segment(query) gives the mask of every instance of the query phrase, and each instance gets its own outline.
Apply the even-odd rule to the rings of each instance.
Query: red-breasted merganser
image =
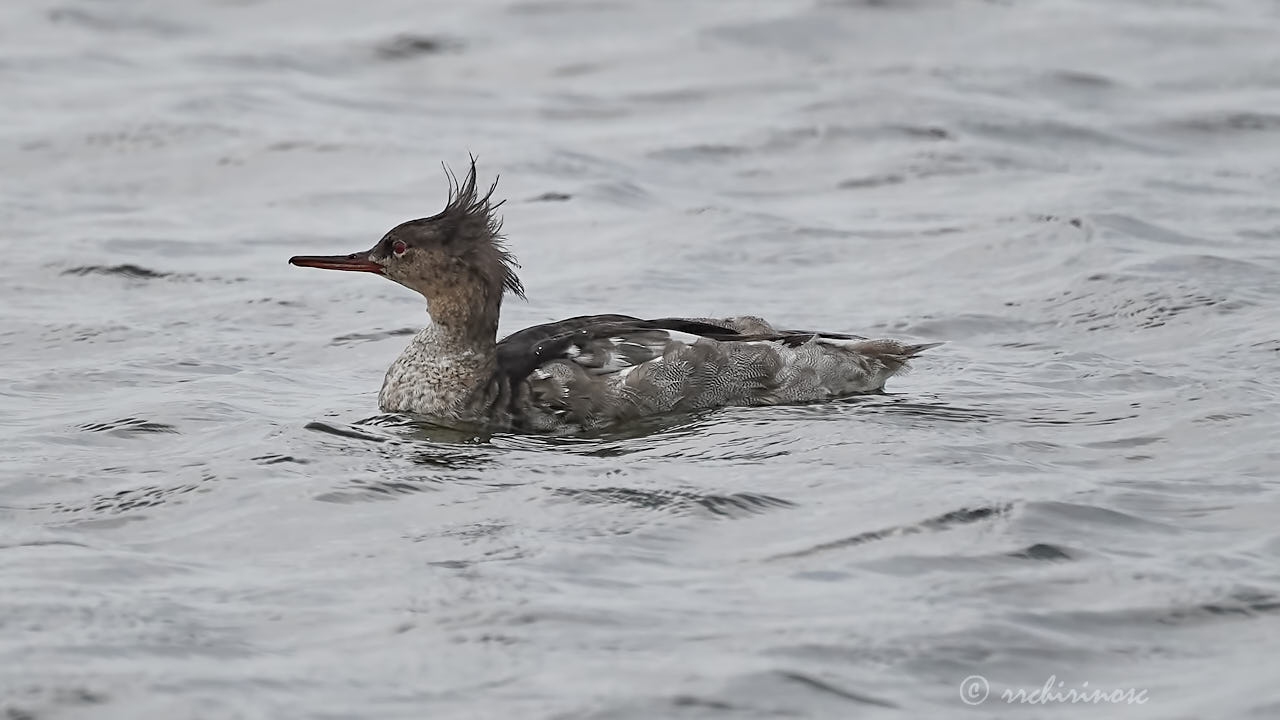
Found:
[[[616,314],[582,316],[530,327],[498,341],[497,330],[503,293],[525,297],[513,257],[506,249],[492,196],[497,182],[479,194],[474,160],[461,183],[451,174],[446,208],[432,217],[407,221],[390,230],[371,250],[340,256],[296,256],[289,263],[300,266],[375,273],[424,295],[430,320],[387,371],[379,399],[382,411],[420,414],[443,421],[500,430],[558,432],[599,429],[647,416],[726,406],[755,406],[817,402],[881,390],[887,379],[906,367],[908,360],[939,343],[913,344],[826,332],[777,330],[759,317],[642,319]]]

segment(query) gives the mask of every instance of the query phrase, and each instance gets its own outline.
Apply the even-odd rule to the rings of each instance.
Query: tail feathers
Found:
[[[895,340],[869,340],[848,344],[848,348],[880,362],[890,374],[906,373],[908,361],[925,351],[943,344],[939,342],[907,345]]]
[[[926,343],[903,346],[901,354],[906,358],[911,358],[916,356],[925,351],[946,344],[943,342],[935,342],[931,343]]]

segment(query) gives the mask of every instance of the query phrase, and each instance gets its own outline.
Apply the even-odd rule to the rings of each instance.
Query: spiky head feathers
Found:
[[[519,264],[506,248],[501,232],[501,220],[496,213],[502,202],[493,202],[492,197],[497,185],[497,178],[484,194],[478,192],[475,158],[471,158],[468,172],[461,181],[446,168],[449,184],[448,199],[443,210],[434,216],[407,221],[390,230],[370,253],[372,258],[385,264],[387,277],[420,291],[422,283],[442,283],[469,282],[478,284],[490,295],[499,296],[506,291],[524,298],[523,287],[515,271]]]

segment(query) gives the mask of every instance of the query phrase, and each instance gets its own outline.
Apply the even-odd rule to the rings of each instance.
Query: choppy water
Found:
[[[0,706],[9,718],[598,718],[1047,716],[1270,717],[1280,712],[1273,663],[1280,645],[1280,371],[1280,7],[1269,0],[1008,0],[580,2],[21,0],[0,5],[0,199],[4,260],[0,265]],[[287,267],[290,254],[367,249],[391,224],[438,210],[445,188],[439,161],[462,164],[469,150],[503,180],[506,225],[532,301],[508,304],[504,330],[578,313],[762,314],[783,324],[945,342],[881,397],[826,406],[719,411],[645,434],[574,440],[449,437],[376,412],[381,373],[425,317],[420,300],[385,280]],[[1053,677],[1066,688],[1142,689],[1145,704],[1011,706],[1000,691],[1041,687]],[[986,677],[992,697],[970,708],[959,686],[970,675]]]

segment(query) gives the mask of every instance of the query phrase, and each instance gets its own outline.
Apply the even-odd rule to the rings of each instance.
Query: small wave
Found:
[[[381,443],[389,441],[393,438],[364,431],[353,426],[321,421],[311,421],[304,426],[305,429],[351,439],[362,440]]]
[[[571,194],[561,192],[549,191],[529,199],[529,202],[565,202],[572,198]]]
[[[302,464],[308,464],[310,461],[289,455],[273,454],[268,454],[261,456],[253,457],[251,460],[261,465],[272,465],[285,463]]]
[[[111,524],[115,524],[118,516],[134,515],[123,520],[138,520],[137,511],[158,507],[180,501],[185,496],[198,491],[217,478],[210,473],[202,472],[199,480],[169,485],[149,485],[124,489],[111,493],[96,495],[84,502],[56,502],[45,504],[33,509],[47,510],[61,516],[71,516],[65,523],[71,525],[83,525],[98,524],[107,519],[111,519]]]
[[[848,537],[822,543],[800,550],[771,556],[767,559],[772,561],[810,556],[827,551],[852,547],[893,537],[946,530],[954,527],[986,521],[1006,515],[1013,508],[1012,503],[999,506],[986,506],[974,508],[962,508],[927,519],[913,525],[895,526],[859,533]]]
[[[1133,607],[1102,610],[1089,610],[1033,613],[1024,613],[1023,617],[1043,627],[1068,629],[1074,633],[1089,632],[1108,633],[1118,629],[1125,632],[1146,628],[1164,630],[1174,627],[1198,626],[1235,620],[1245,620],[1273,617],[1280,613],[1280,598],[1271,593],[1249,589],[1240,589],[1229,592],[1221,599],[1195,603],[1183,603],[1160,606]]]
[[[141,433],[179,433],[178,427],[165,423],[155,422],[133,417],[128,417],[118,420],[100,423],[87,423],[76,426],[80,431],[108,433],[125,436]]]
[[[1217,137],[1228,136],[1251,136],[1262,133],[1280,132],[1280,114],[1247,110],[1228,110],[1199,114],[1194,114],[1175,118],[1149,128],[1150,132],[1171,131],[1208,135]]]
[[[1246,303],[1182,284],[1146,290],[1134,295],[1125,295],[1115,292],[1120,287],[1140,279],[1133,276],[1100,273],[1089,276],[1088,282],[1098,283],[1095,290],[1067,291],[1057,297],[1045,300],[1049,312],[1065,316],[1065,321],[1091,331],[1122,329],[1149,330],[1160,328],[1174,322],[1187,322],[1199,312],[1208,311],[1223,314],[1242,309]]]
[[[457,478],[446,479],[425,477],[409,477],[397,480],[384,479],[372,480],[355,480],[338,488],[316,495],[315,500],[323,502],[345,504],[378,500],[389,500],[399,496],[438,491],[445,485],[456,482]]]
[[[67,275],[85,276],[93,274],[125,277],[133,279],[159,279],[172,277],[173,273],[157,271],[133,264],[121,264],[112,266],[93,265],[73,267],[65,270],[60,274]]]
[[[83,8],[65,7],[57,7],[48,11],[47,17],[52,24],[75,26],[85,29],[109,33],[134,33],[159,37],[171,37],[190,33],[191,29],[183,25],[160,19],[150,14],[139,14],[127,12],[117,7],[108,12],[94,12]]]
[[[1009,557],[1039,561],[1065,561],[1074,559],[1072,553],[1066,548],[1050,543],[1035,543],[1025,548],[1008,554]]]
[[[331,345],[349,345],[363,342],[378,341],[390,338],[417,334],[418,330],[414,328],[404,327],[395,329],[365,333],[351,333],[333,338],[330,342]]]
[[[795,503],[779,497],[753,493],[708,494],[679,490],[655,490],[619,487],[584,489],[559,488],[552,491],[557,495],[588,503],[622,504],[653,510],[685,510],[701,508],[718,517],[729,518],[760,514],[773,509],[794,507]]]
[[[400,61],[412,59],[427,55],[433,55],[460,51],[465,45],[456,38],[410,34],[400,34],[378,44],[374,49],[375,55],[380,59],[392,61]]]

